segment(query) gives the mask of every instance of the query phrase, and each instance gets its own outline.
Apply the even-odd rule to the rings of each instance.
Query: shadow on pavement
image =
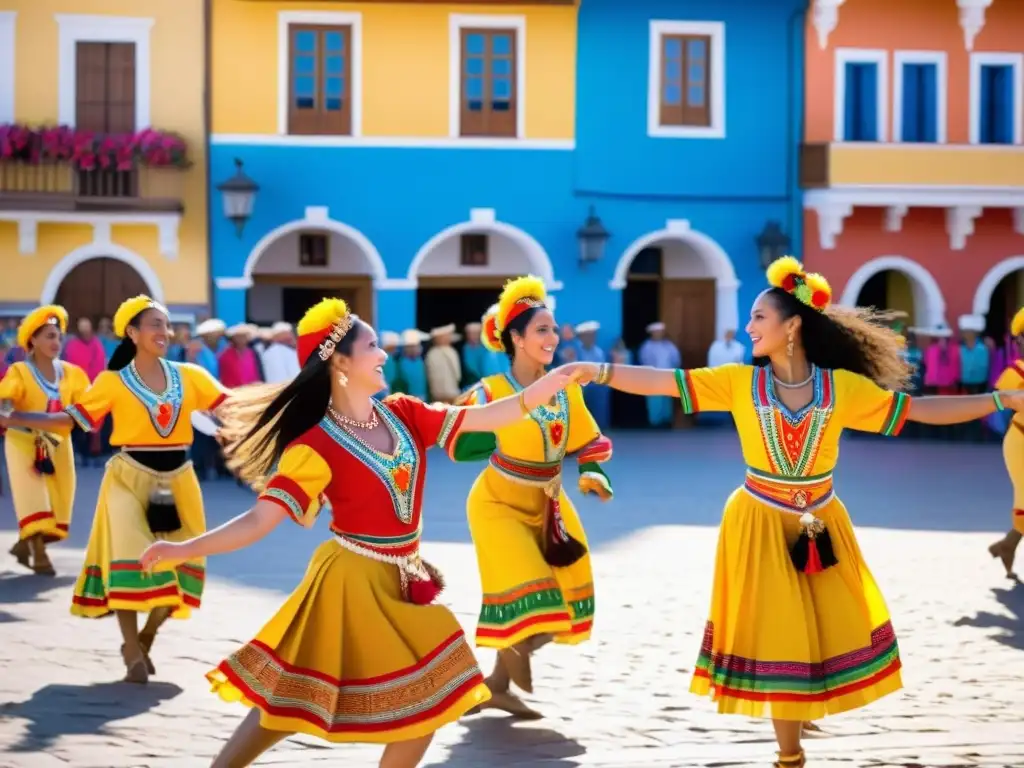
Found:
[[[1016,582],[1008,589],[992,589],[997,601],[1013,616],[1000,615],[989,612],[979,612],[973,617],[964,617],[955,622],[955,626],[968,626],[978,628],[992,628],[1002,630],[993,639],[1014,649],[1024,650],[1024,584]]]
[[[39,576],[26,571],[22,573],[5,572],[0,574],[0,604],[9,605],[39,601],[45,593],[57,589],[63,589],[73,586],[78,577],[69,575],[59,575],[55,577]]]
[[[19,741],[9,749],[13,752],[32,752],[47,749],[64,735],[103,734],[107,725],[139,715],[183,693],[182,687],[169,683],[151,683],[144,686],[121,682],[79,686],[64,684],[48,685],[38,690],[27,701],[0,705],[0,718],[29,720],[27,729]]]
[[[466,727],[467,733],[463,740],[449,747],[447,758],[441,762],[428,763],[425,768],[432,766],[458,766],[478,768],[489,763],[505,766],[533,766],[542,765],[546,768],[574,768],[581,764],[573,759],[586,753],[586,748],[577,741],[550,729],[531,725],[516,725],[515,721],[505,716],[490,716],[484,715],[459,721]]]

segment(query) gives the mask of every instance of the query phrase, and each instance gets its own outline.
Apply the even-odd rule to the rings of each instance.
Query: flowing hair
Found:
[[[909,388],[914,370],[903,355],[904,339],[887,324],[896,318],[896,313],[879,311],[870,307],[843,307],[831,305],[824,311],[814,309],[781,288],[772,287],[764,293],[785,320],[798,315],[801,319],[801,340],[807,360],[819,368],[846,370],[869,378],[881,387],[894,391],[903,391]],[[756,358],[755,365],[767,365],[767,358]]]
[[[258,491],[262,491],[281,456],[289,445],[317,425],[323,419],[330,401],[331,389],[330,359],[323,361],[315,350],[295,378],[284,384],[255,384],[235,389],[217,411],[223,425],[218,435],[224,441],[227,466],[242,480]],[[364,326],[363,321],[356,320],[335,348],[335,354],[349,355]]]

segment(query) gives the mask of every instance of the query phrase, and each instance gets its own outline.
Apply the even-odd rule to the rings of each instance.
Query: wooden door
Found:
[[[662,322],[666,323],[666,334],[677,346],[680,352],[683,368],[696,368],[706,365],[708,350],[715,339],[716,317],[715,281],[711,279],[663,279],[661,283],[660,309]],[[681,410],[676,410],[675,426],[693,426],[693,417],[683,417]]]
[[[148,293],[148,287],[140,275],[130,266],[118,260],[104,257],[92,259],[77,266],[63,279],[54,301],[67,308],[72,328],[80,317],[88,317],[95,325],[102,317],[112,318],[120,303],[133,296]]]

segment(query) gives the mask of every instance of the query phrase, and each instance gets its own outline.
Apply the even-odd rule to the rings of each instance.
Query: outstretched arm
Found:
[[[547,374],[523,390],[516,396],[506,397],[482,406],[471,406],[464,408],[464,415],[459,432],[491,432],[516,422],[534,408],[548,401],[557,393],[573,381],[575,377],[563,371],[557,370]]]
[[[679,390],[674,369],[662,369],[653,367],[615,364],[600,364],[576,362],[563,365],[555,371],[577,375],[581,384],[593,382],[606,385],[621,392],[645,396],[665,396],[680,397]]]
[[[26,429],[33,429],[43,431],[52,431],[63,428],[71,428],[74,424],[72,417],[65,412],[52,413],[34,412],[13,411],[7,414],[0,412],[0,427],[18,427]]]
[[[912,398],[907,420],[932,425],[947,425],[961,423],[983,418],[998,410],[1008,409],[1021,410],[1024,406],[1022,392],[1018,390],[979,395],[929,396]]]

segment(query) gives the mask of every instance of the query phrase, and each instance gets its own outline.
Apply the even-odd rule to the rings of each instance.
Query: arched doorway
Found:
[[[901,256],[882,256],[866,262],[851,275],[837,303],[844,306],[873,306],[879,309],[889,309],[908,312],[908,325],[923,327],[935,327],[947,322],[945,299],[934,276],[919,263]]]
[[[917,315],[914,293],[914,287],[909,277],[903,272],[896,270],[881,270],[870,277],[864,284],[860,291],[856,300],[857,306],[868,307],[875,307],[876,309],[903,312],[913,322]]]
[[[1013,317],[1024,301],[1024,256],[1015,256],[998,263],[983,277],[976,290],[973,306],[973,313],[986,317],[986,335],[998,340],[1003,339],[1008,332]]]
[[[53,300],[67,309],[73,327],[79,318],[87,317],[95,324],[102,318],[112,318],[118,307],[125,299],[141,294],[150,293],[146,281],[133,267],[119,259],[101,256],[86,260],[71,269],[62,279]]]
[[[296,324],[307,309],[327,295],[343,298],[353,311],[370,324],[374,323],[374,281],[385,274],[381,257],[370,241],[357,230],[327,217],[325,209],[308,209],[306,218],[278,227],[259,241],[247,259],[244,274],[253,282],[247,293],[246,320],[264,326],[280,320]]]

